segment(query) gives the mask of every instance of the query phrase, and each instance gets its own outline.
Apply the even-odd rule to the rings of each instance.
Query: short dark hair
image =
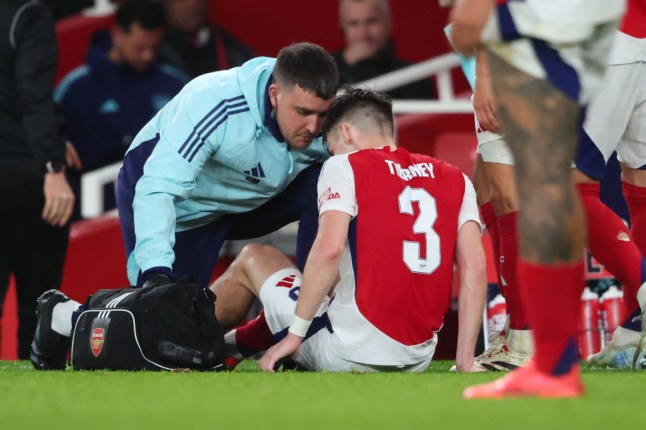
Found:
[[[126,32],[130,31],[132,24],[136,22],[142,27],[147,30],[156,30],[165,27],[166,23],[163,6],[158,1],[150,0],[124,0],[117,9],[115,16],[116,25]]]
[[[362,114],[362,118],[367,118],[372,119],[375,124],[387,127],[392,136],[394,129],[394,124],[391,98],[386,94],[365,87],[363,88],[350,88],[343,94],[337,97],[328,112],[322,131],[325,140],[329,132],[333,130],[336,126],[344,120],[348,120],[358,114]]]
[[[273,72],[274,81],[280,84],[291,85],[297,85],[304,89],[315,93],[317,97],[326,100],[334,96],[339,88],[339,76],[336,64],[333,58],[326,50],[319,46],[311,43],[297,43],[280,49]]]

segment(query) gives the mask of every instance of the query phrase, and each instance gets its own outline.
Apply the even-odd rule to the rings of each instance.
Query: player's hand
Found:
[[[166,285],[174,282],[173,277],[168,274],[157,271],[153,268],[154,269],[150,269],[143,274],[143,279],[142,288],[153,288],[157,286]]]
[[[450,20],[453,24],[451,32],[451,39],[457,51],[465,55],[472,55],[476,47],[480,44],[481,34],[488,20],[493,4],[493,0],[457,0],[455,5],[451,11]]]
[[[487,370],[484,368],[476,364],[472,361],[468,364],[460,365],[456,365],[457,372],[460,373],[475,373],[484,372]]]
[[[44,187],[45,204],[42,213],[42,219],[48,223],[55,226],[63,226],[68,222],[73,210],[75,198],[63,171],[59,173],[49,173],[45,174]]]
[[[271,347],[259,361],[258,364],[258,369],[267,372],[275,372],[275,366],[280,360],[286,357],[295,357],[299,353],[302,342],[302,338],[293,334],[288,332],[287,336],[277,344]]]
[[[496,108],[490,79],[488,75],[482,74],[482,76],[477,76],[473,100],[473,105],[475,113],[482,129],[499,134],[501,133],[501,128],[496,116]]]
[[[78,154],[74,146],[68,141],[66,141],[66,163],[68,167],[73,168],[80,170],[82,169],[82,163]]]

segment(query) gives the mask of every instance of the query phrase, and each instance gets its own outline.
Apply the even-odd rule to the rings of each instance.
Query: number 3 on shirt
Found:
[[[413,232],[417,234],[424,234],[426,243],[426,257],[421,259],[421,247],[420,243],[413,241],[403,241],[403,260],[411,272],[423,274],[432,274],[439,266],[441,261],[440,248],[440,238],[433,226],[437,218],[437,208],[435,198],[429,194],[426,190],[418,188],[412,188],[407,186],[398,197],[400,213],[414,215],[413,206],[413,202],[418,202],[419,214],[413,226]]]

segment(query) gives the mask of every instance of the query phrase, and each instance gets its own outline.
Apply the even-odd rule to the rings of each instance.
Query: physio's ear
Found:
[[[270,102],[273,108],[275,109],[277,105],[277,98],[279,94],[280,90],[280,86],[279,85],[274,83],[269,86],[269,94]]]

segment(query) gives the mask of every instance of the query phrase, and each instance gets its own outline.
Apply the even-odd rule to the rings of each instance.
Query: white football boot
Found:
[[[475,359],[474,363],[478,366],[490,371],[504,371],[513,370],[526,364],[532,356],[534,350],[531,330],[509,330],[509,335],[505,342],[492,346],[482,354]]]
[[[489,346],[482,354],[474,359],[474,361],[483,355],[492,350],[500,345],[504,344],[507,340],[509,332],[509,315],[507,315],[505,323],[502,329],[498,332],[494,332],[492,335],[488,336],[488,340]],[[450,372],[457,372],[457,367],[455,364],[450,368]],[[487,371],[488,369],[481,366],[477,366],[483,371]]]
[[[592,365],[620,369],[632,367],[635,354],[640,338],[640,332],[629,330],[621,326],[616,329],[612,339],[601,351],[588,357],[586,361]]]

